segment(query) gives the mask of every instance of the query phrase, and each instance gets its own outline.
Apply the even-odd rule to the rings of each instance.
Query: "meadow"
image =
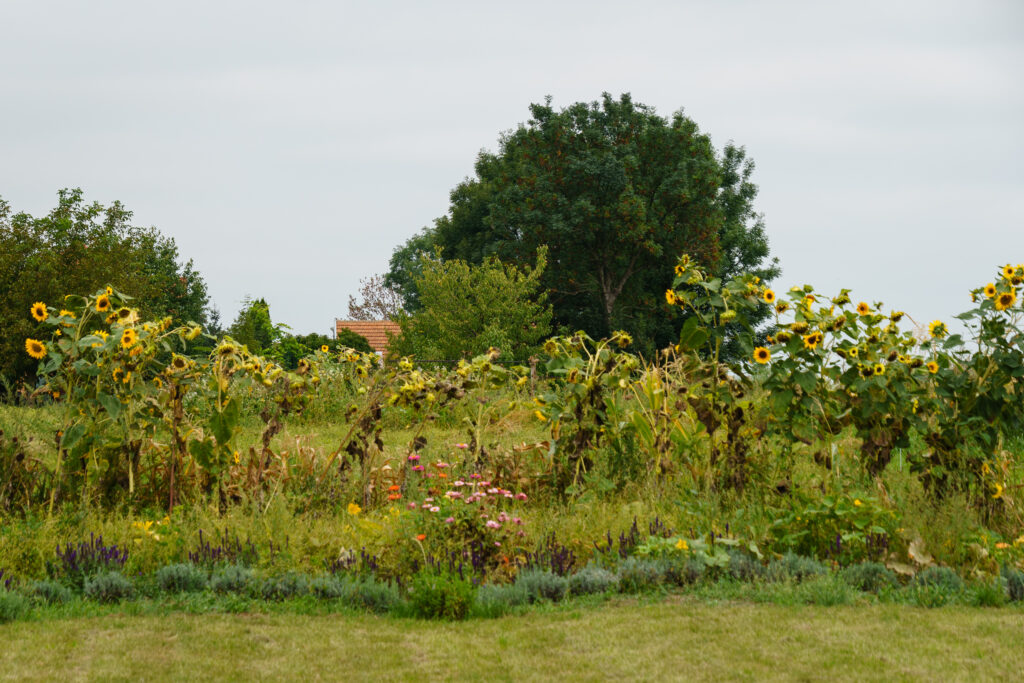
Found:
[[[1022,666],[1007,634],[1019,629],[1024,591],[1024,523],[1017,500],[1024,481],[1022,266],[1006,265],[973,292],[958,335],[940,320],[914,329],[905,313],[800,286],[779,294],[748,274],[723,283],[683,256],[664,301],[690,313],[677,344],[649,359],[632,352],[627,331],[596,340],[578,332],[548,339],[534,367],[504,363],[496,350],[445,368],[325,347],[288,370],[226,338],[207,357],[189,353],[204,332],[169,319],[141,321],[128,296],[110,288],[29,311],[53,335],[26,341],[26,352],[39,360],[39,381],[27,405],[0,405],[0,622],[7,620],[5,665],[29,667],[40,634],[80,644],[85,615],[107,635],[69,674],[112,675],[102,654],[135,644],[174,673],[191,665],[168,634],[180,632],[216,675],[241,677],[205,646],[251,620],[272,646],[260,675],[287,671],[326,643],[345,641],[353,659],[380,668],[382,678],[427,674],[486,679],[499,670],[449,668],[455,652],[498,651],[498,661],[544,677],[535,652],[570,627],[579,654],[564,664],[582,678],[613,670],[643,677],[628,661],[681,663],[673,648],[701,647],[693,677],[789,677],[840,670],[863,677],[949,677],[936,653],[958,666],[981,657],[980,676],[999,677]],[[772,657],[758,654],[777,624],[791,624],[793,636]],[[600,648],[639,629],[645,634],[627,648]],[[393,643],[394,658],[365,645],[371,639]],[[746,652],[732,670],[707,663]],[[775,321],[767,330],[749,324],[767,309]],[[807,652],[807,642],[827,636],[832,645]],[[422,620],[473,621],[468,629]],[[931,639],[889,637],[918,629]],[[974,640],[959,637],[966,628],[988,635]]]

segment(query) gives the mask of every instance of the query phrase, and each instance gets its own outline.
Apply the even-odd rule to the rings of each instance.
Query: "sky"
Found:
[[[245,296],[266,298],[273,318],[300,333],[331,331],[364,278],[386,271],[392,250],[448,210],[450,190],[469,175],[481,149],[497,151],[500,135],[529,119],[528,105],[550,95],[556,108],[627,92],[665,117],[682,108],[720,148],[729,140],[744,147],[757,166],[753,176],[773,255],[783,268],[776,289],[811,283],[827,295],[849,286],[853,297],[907,311],[918,322],[948,318],[970,307],[968,291],[994,279],[996,266],[1024,261],[1024,3],[1015,1],[703,2],[269,2],[3,1],[0,11],[0,195],[16,210],[42,216],[55,206],[58,188],[81,187],[89,201],[120,201],[134,212],[134,225],[158,227],[201,272],[225,323],[233,320]]]

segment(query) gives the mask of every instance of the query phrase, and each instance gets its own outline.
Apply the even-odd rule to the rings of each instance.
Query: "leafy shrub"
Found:
[[[536,569],[528,569],[520,572],[515,583],[526,594],[528,601],[532,603],[546,600],[554,602],[560,601],[565,597],[570,580],[551,571]]]
[[[728,575],[739,581],[750,582],[764,577],[766,572],[765,568],[758,559],[744,552],[737,550],[729,550]]]
[[[798,582],[828,573],[828,568],[822,563],[815,559],[788,552],[780,558],[772,561],[769,565],[766,572],[766,578],[771,581],[779,582],[784,581],[794,581]]]
[[[245,591],[253,576],[253,571],[249,568],[243,565],[226,565],[215,570],[210,580],[210,585],[213,590],[218,593],[240,593]]]
[[[332,575],[325,576],[317,576],[310,581],[309,588],[310,593],[319,599],[328,600],[339,599],[347,594],[350,584],[344,580]]]
[[[1004,567],[1002,574],[1006,584],[1006,588],[1009,600],[1016,602],[1024,601],[1024,572],[1011,567]]]
[[[934,586],[939,587],[950,593],[958,593],[963,590],[964,586],[963,580],[951,569],[947,567],[932,566],[924,569],[915,576],[912,583],[916,586]]]
[[[841,570],[840,576],[849,586],[864,592],[877,593],[884,588],[898,586],[898,580],[895,574],[881,563],[875,562],[864,562],[859,564],[851,565]]]
[[[50,605],[61,604],[71,601],[72,593],[69,588],[58,582],[51,580],[34,581],[28,588],[28,594],[38,600]]]
[[[471,582],[455,573],[445,572],[422,571],[413,577],[409,591],[409,601],[416,617],[427,619],[462,620],[466,618],[473,603],[475,589]]]
[[[978,607],[1001,607],[1006,603],[1007,597],[1002,580],[997,578],[996,580],[979,582],[972,586],[969,592],[968,598],[968,602],[971,606]]]
[[[18,593],[5,590],[0,590],[0,624],[16,620],[18,618],[28,610],[28,602],[25,597]]]
[[[392,584],[378,581],[370,576],[351,580],[342,597],[344,604],[353,608],[366,610],[376,613],[385,613],[393,609],[402,602],[398,588]]]
[[[182,563],[163,567],[157,571],[156,576],[157,585],[163,590],[170,592],[198,592],[206,588],[208,581],[207,573],[195,565],[188,563]]]
[[[477,588],[476,601],[472,610],[473,615],[485,618],[496,618],[508,613],[512,608],[524,605],[529,602],[529,597],[524,587],[518,584],[487,584]]]
[[[253,597],[269,600],[284,600],[308,594],[310,589],[309,578],[305,575],[294,571],[290,571],[278,577],[271,577],[255,583],[251,584]]]
[[[128,549],[121,549],[115,544],[109,546],[105,544],[101,535],[90,534],[90,541],[82,541],[75,545],[67,543],[63,549],[58,545],[56,552],[57,557],[55,562],[47,561],[47,572],[51,578],[64,581],[77,588],[82,588],[88,577],[102,573],[122,570],[128,557]]]
[[[856,591],[847,583],[839,577],[831,574],[819,576],[803,583],[797,587],[799,595],[806,604],[825,606],[850,605],[855,602],[857,595]]]
[[[583,595],[604,593],[616,589],[618,585],[618,577],[612,572],[593,564],[588,565],[569,577],[568,590],[571,595]]]
[[[663,561],[633,557],[629,557],[619,565],[618,572],[619,590],[624,593],[638,593],[654,589],[663,584],[666,578],[667,563]]]
[[[114,603],[131,596],[133,592],[132,583],[119,572],[115,571],[110,571],[94,575],[85,579],[84,592],[87,597],[102,603]]]

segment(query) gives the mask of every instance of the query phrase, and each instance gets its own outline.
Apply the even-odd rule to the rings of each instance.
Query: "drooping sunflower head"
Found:
[[[831,330],[839,332],[845,324],[846,318],[841,316],[834,319],[831,324]]]
[[[618,331],[615,336],[616,341],[619,348],[625,348],[631,345],[633,341],[630,335],[623,331]]]
[[[788,302],[782,301],[783,302],[778,302],[775,306],[776,313],[780,314],[784,313],[788,310],[790,306]]]
[[[764,347],[757,347],[754,351],[753,355],[754,361],[760,364],[765,364],[769,362],[771,358],[770,350]]]
[[[931,374],[935,374],[939,371],[939,366],[937,362],[933,361],[929,361],[926,365],[928,370]]]
[[[870,305],[863,301],[858,303],[857,308],[857,313],[862,316],[868,315],[872,312]]]
[[[25,344],[26,351],[33,359],[42,359],[46,354],[46,348],[44,343],[35,339],[27,338]]]
[[[668,289],[665,293],[665,298],[666,302],[670,305],[675,305],[677,302],[677,298],[675,293],[673,289]]]
[[[95,308],[97,312],[107,312],[111,306],[109,297],[108,293],[98,296],[95,302]]]
[[[175,354],[172,360],[170,365],[170,369],[175,372],[185,370],[188,366],[188,360],[180,355]]]
[[[930,336],[937,339],[947,336],[948,330],[947,326],[942,321],[937,320],[930,322],[928,328]]]
[[[996,287],[994,283],[987,283],[984,288],[984,293],[987,298],[994,298],[997,292]]]
[[[227,357],[233,355],[238,352],[238,348],[233,344],[227,341],[223,342],[217,347],[216,352],[219,356],[223,357]]]
[[[297,373],[301,375],[306,373],[310,370],[310,365],[308,361],[304,358],[299,360],[297,367]]]
[[[868,378],[872,376],[874,371],[872,365],[860,365],[858,369],[860,374],[864,378]]]
[[[792,339],[792,335],[788,332],[784,331],[778,331],[775,336],[776,341],[781,344],[788,343]]]
[[[791,331],[797,334],[804,334],[809,328],[806,322],[795,322],[790,325]]]
[[[906,314],[902,311],[893,311],[890,315],[891,322],[895,323],[899,323],[904,316]]]
[[[1001,293],[995,298],[995,308],[1000,311],[1008,310],[1016,301],[1016,293],[1013,289],[1009,291]]]
[[[134,346],[138,339],[138,334],[134,328],[125,328],[121,334],[120,343],[123,349],[128,349]]]
[[[41,322],[47,319],[48,313],[46,304],[42,302],[34,302],[31,307],[31,315],[36,321]]]
[[[762,297],[763,301],[769,304],[773,304],[776,300],[776,295],[773,290],[767,288],[762,292]]]

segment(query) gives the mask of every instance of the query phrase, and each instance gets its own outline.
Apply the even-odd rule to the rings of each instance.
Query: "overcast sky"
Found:
[[[748,149],[772,250],[784,269],[778,287],[810,282],[826,293],[852,286],[855,300],[883,300],[923,321],[948,317],[968,307],[967,289],[992,280],[995,266],[1024,259],[1024,1],[804,2],[401,2],[184,2],[3,0],[0,12],[0,195],[16,209],[41,216],[54,206],[61,187],[82,187],[89,201],[121,201],[135,213],[135,224],[156,226],[194,260],[226,322],[232,321],[245,294],[268,299],[273,319],[301,332],[329,332],[362,278],[385,271],[392,249],[447,210],[449,190],[469,174],[480,149],[496,150],[499,134],[528,119],[528,104],[552,95],[556,108],[626,92],[666,116],[682,107],[720,149],[729,139]]]

